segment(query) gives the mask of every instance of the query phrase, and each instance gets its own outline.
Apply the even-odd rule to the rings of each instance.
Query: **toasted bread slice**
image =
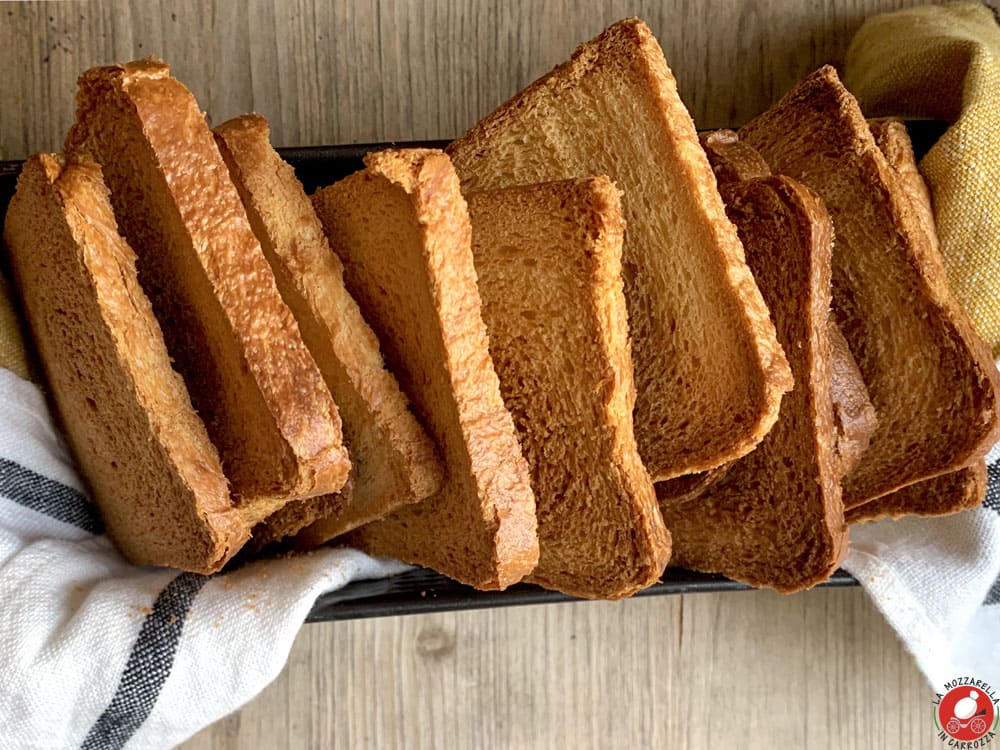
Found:
[[[497,377],[490,356],[472,254],[470,221],[457,176],[444,152],[415,149],[368,154],[364,170],[318,192],[312,198],[331,245],[343,262],[345,284],[379,338],[386,361],[444,456],[446,476],[440,491],[423,502],[401,508],[385,519],[367,525],[344,537],[349,543],[373,554],[392,556],[423,565],[481,589],[502,589],[529,574],[538,561],[535,508],[527,465],[521,453],[510,414],[504,406]]]
[[[828,333],[833,226],[820,199],[805,186],[786,177],[758,177],[721,186],[729,215],[740,232],[749,264],[768,303],[795,380],[795,388],[783,398],[777,423],[754,451],[738,461],[692,501],[661,503],[664,518],[673,538],[673,562],[684,567],[723,574],[735,579],[788,592],[806,588],[826,579],[839,564],[848,543],[840,491],[832,392],[832,345]],[[714,164],[727,158],[706,144]]]
[[[337,404],[352,465],[351,492],[328,498],[296,501],[267,519],[269,539],[291,534],[316,520],[310,535],[319,543],[383,516],[402,505],[423,499],[440,489],[444,471],[434,445],[412,413],[394,377],[385,368],[377,340],[343,283],[343,265],[330,248],[312,205],[292,169],[271,146],[267,121],[259,115],[242,115],[215,128],[216,139],[285,303],[289,306]]]
[[[845,505],[851,509],[913,483],[976,463],[1000,437],[997,372],[989,353],[948,288],[943,264],[900,178],[877,145],[855,99],[844,88],[829,65],[810,75],[780,102],[739,131],[742,138],[759,150],[774,171],[800,179],[817,191],[830,209],[837,231],[833,302],[835,315],[861,371],[880,422],[858,466],[844,480]]]
[[[690,117],[678,95],[675,80],[650,29],[638,19],[617,23],[576,51],[573,58],[516,95],[448,148],[466,193],[547,181],[607,174],[623,191],[627,228],[623,265],[632,341],[636,389],[635,432],[643,461],[655,481],[714,468],[750,452],[776,421],[781,395],[791,387],[789,372],[767,310],[746,264],[736,232],[729,222]]]
[[[473,232],[473,253],[490,349],[504,401],[513,418],[521,447],[529,466],[537,510],[540,557],[530,581],[580,597],[614,599],[625,597],[657,581],[669,558],[670,541],[658,508],[653,484],[639,457],[632,426],[632,409],[635,397],[621,269],[621,252],[625,228],[618,191],[606,176],[471,194],[468,199]]]
[[[109,533],[125,556],[137,564],[165,565],[201,573],[216,572],[246,541],[249,529],[239,511],[233,507],[217,453],[193,408],[181,377],[172,370],[163,335],[137,279],[133,251],[119,233],[98,165],[83,160],[64,165],[59,157],[40,153],[26,160],[6,216],[4,240],[26,314],[64,432],[99,507]]]
[[[868,447],[878,423],[877,417],[859,368],[840,329],[832,319],[828,321],[828,334],[831,344],[831,393],[833,401],[836,436],[836,450],[838,457],[838,475],[842,478],[848,474],[857,466]]]
[[[67,138],[67,153],[86,152],[100,162],[120,228],[138,255],[139,278],[163,327],[167,347],[219,452],[235,498],[251,523],[263,519],[290,499],[340,490],[350,469],[336,406],[287,306],[282,301],[272,274],[204,118],[192,94],[158,60],[148,60],[91,69],[79,79],[77,121]]]
[[[919,482],[855,508],[847,511],[846,518],[849,524],[863,523],[886,518],[897,519],[906,515],[943,516],[980,506],[984,502],[988,481],[986,461],[979,461],[971,466],[943,475]]]

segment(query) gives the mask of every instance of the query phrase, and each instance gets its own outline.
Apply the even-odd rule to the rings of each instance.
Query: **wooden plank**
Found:
[[[182,745],[185,750],[261,747],[552,748],[601,748],[803,747],[849,750],[877,747],[934,748],[930,702],[933,696],[889,628],[859,590],[835,590],[786,597],[766,592],[710,594],[609,603],[577,603],[306,626],[295,644],[288,669],[250,705]]]
[[[287,2],[185,2],[112,3],[18,2],[0,5],[0,61],[11,74],[0,78],[0,159],[20,158],[35,150],[57,150],[72,119],[76,76],[91,65],[155,54],[168,60],[216,122],[252,109],[270,118],[277,145],[296,145],[455,137],[498,104],[569,55],[574,47],[617,19],[629,15],[644,16],[659,37],[697,124],[703,129],[738,124],[753,116],[819,63],[841,60],[851,36],[865,17],[876,10],[916,4],[921,0],[862,0],[801,3],[776,0],[749,2],[680,0],[631,3],[612,0],[488,3],[475,0]]]

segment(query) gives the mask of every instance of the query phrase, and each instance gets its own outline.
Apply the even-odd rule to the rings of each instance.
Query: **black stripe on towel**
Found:
[[[188,611],[195,597],[209,577],[190,573],[182,573],[175,578],[161,591],[144,623],[134,644],[115,694],[107,708],[97,720],[81,746],[81,750],[117,750],[125,745],[151,713],[164,683],[172,670],[175,655]]]
[[[988,483],[983,506],[1000,513],[1000,461],[988,466]]]
[[[4,496],[21,505],[94,534],[104,533],[104,528],[93,503],[81,493],[72,488],[36,473],[8,459],[0,458],[0,496]]]
[[[993,584],[993,585],[988,593],[986,598],[983,603],[987,605],[995,605],[1000,604],[1000,578]]]

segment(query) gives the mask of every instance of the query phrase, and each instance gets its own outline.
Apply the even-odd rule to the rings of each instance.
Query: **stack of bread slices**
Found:
[[[698,134],[651,30],[635,18],[616,23],[445,149],[399,149],[368,154],[364,169],[309,196],[273,147],[265,118],[248,114],[211,129],[191,93],[156,59],[87,70],[79,81],[77,116],[61,155],[35,154],[26,161],[3,228],[7,255],[62,428],[117,545],[134,562],[212,573],[236,556],[336,542],[432,568],[479,589],[501,589],[523,579],[581,597],[621,599],[657,581],[668,562],[789,592],[827,579],[848,547],[848,523],[907,514],[947,514],[978,504],[985,490],[984,454],[1000,436],[998,376],[991,357],[947,287],[928,195],[901,122],[867,122],[831,67],[820,69],[742,130]]]

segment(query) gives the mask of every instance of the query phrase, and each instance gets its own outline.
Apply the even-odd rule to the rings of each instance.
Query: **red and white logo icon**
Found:
[[[997,716],[997,706],[990,687],[974,680],[957,680],[960,684],[951,688],[942,696],[936,708],[936,715],[938,726],[948,738],[961,742],[970,742],[982,739],[989,732],[995,731]]]

